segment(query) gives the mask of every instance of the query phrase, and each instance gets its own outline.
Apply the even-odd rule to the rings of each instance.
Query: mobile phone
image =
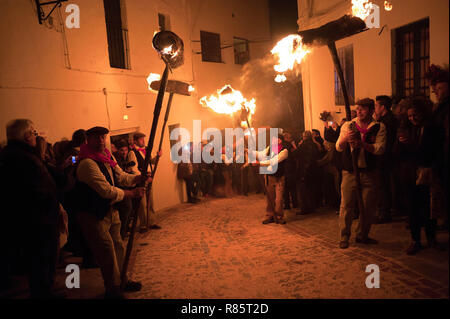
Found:
[[[329,120],[328,125],[332,125],[333,123],[334,122],[330,121]]]
[[[76,156],[72,156],[71,159],[72,157],[72,163],[75,164],[76,162]]]

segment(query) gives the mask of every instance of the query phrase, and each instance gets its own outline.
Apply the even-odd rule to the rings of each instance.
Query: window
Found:
[[[235,64],[243,65],[244,64],[250,60],[249,49],[249,45],[248,40],[240,38],[234,37],[234,48]]]
[[[354,74],[353,51],[353,45],[349,45],[344,47],[337,49],[337,51],[343,73],[346,87],[349,99],[350,105],[355,105],[355,97]],[[345,105],[344,95],[343,94],[339,77],[335,69],[334,71],[334,77],[335,105]]]
[[[104,0],[105,21],[106,23],[109,58],[111,67],[125,69],[130,69],[128,35],[128,31],[125,26],[126,18],[123,4],[121,0]]]
[[[429,97],[430,93],[429,85],[425,75],[430,63],[429,25],[429,20],[428,18],[391,31],[393,41],[392,46],[393,68],[393,89],[394,95],[399,96],[424,95]]]
[[[201,49],[202,57],[202,61],[209,62],[214,62],[221,63],[222,61],[221,55],[220,38],[220,34],[213,33],[204,31],[200,31]]]

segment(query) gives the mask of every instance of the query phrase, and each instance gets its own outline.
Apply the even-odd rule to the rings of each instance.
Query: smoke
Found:
[[[239,81],[239,89],[246,98],[256,98],[256,109],[255,113],[252,117],[252,127],[264,127],[268,126],[273,127],[290,127],[295,126],[295,118],[297,114],[294,114],[291,101],[293,97],[287,96],[292,94],[292,86],[301,80],[297,69],[286,73],[288,80],[283,83],[276,83],[274,80],[277,74],[274,69],[274,66],[277,62],[273,55],[268,53],[264,58],[253,60],[244,65]],[[301,92],[295,92],[294,94],[301,94]]]

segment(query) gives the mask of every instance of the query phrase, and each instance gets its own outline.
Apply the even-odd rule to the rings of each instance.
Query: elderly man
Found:
[[[57,195],[57,187],[49,172],[36,151],[36,138],[38,134],[32,121],[25,119],[17,119],[9,122],[6,127],[8,144],[0,153],[0,200],[4,207],[2,217],[2,227],[0,243],[3,258],[0,267],[1,284],[8,284],[8,279],[13,269],[26,268],[29,278],[30,298],[53,298],[58,296],[52,292],[55,270],[57,250],[57,226],[59,206]],[[17,259],[24,255],[24,259],[17,263]]]
[[[122,201],[125,197],[138,198],[144,195],[144,188],[122,189],[117,186],[133,186],[141,181],[141,176],[126,173],[121,169],[105,146],[106,138],[109,131],[103,127],[94,127],[86,131],[87,139],[87,144],[81,146],[79,157],[79,162],[76,172],[77,182],[78,208],[77,218],[97,261],[100,266],[105,286],[105,298],[124,298],[120,288],[121,280],[120,276],[124,260],[125,249],[120,233],[121,224],[118,211],[113,205]],[[141,289],[141,284],[137,282],[127,281],[124,291],[137,291]]]
[[[340,135],[336,145],[336,150],[342,153],[342,160],[343,170],[342,174],[341,195],[340,220],[340,248],[344,249],[348,248],[354,211],[357,203],[356,190],[357,185],[355,175],[353,171],[352,158],[351,152],[356,156],[361,184],[361,191],[364,210],[359,213],[359,223],[357,229],[356,242],[366,244],[377,244],[376,240],[369,237],[372,220],[375,216],[376,204],[376,193],[377,177],[375,169],[377,160],[376,155],[383,155],[386,142],[386,132],[384,124],[374,121],[372,117],[374,112],[375,104],[372,99],[366,98],[358,101],[356,111],[358,116],[354,120],[347,122],[342,126]]]
[[[150,213],[152,211],[154,216],[152,189],[149,193],[148,191],[142,198],[138,213],[140,224],[139,228],[141,233],[145,232],[149,229],[160,229],[161,227],[154,223],[154,219]],[[133,136],[133,143],[132,150],[136,157],[138,164],[139,171],[142,171],[144,169],[145,159],[147,149],[145,145],[145,137],[146,135],[140,132],[136,132]],[[163,156],[161,151],[157,153],[158,158],[159,157]],[[151,159],[151,163],[155,163],[156,157]],[[147,171],[150,172],[150,165]]]

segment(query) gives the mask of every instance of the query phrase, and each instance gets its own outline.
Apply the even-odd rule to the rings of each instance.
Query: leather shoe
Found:
[[[161,226],[157,225],[158,224],[154,224],[150,226],[149,229],[161,229]]]
[[[286,221],[284,219],[280,218],[281,219],[276,219],[276,223],[279,224],[286,224]]]
[[[349,247],[349,242],[347,241],[341,241],[339,245],[339,246],[341,249],[345,249]]]
[[[126,284],[123,290],[126,292],[136,292],[141,290],[142,289],[142,285],[141,282],[137,282],[129,280]]]
[[[274,223],[275,221],[273,217],[270,217],[266,219],[261,223],[265,224]]]

